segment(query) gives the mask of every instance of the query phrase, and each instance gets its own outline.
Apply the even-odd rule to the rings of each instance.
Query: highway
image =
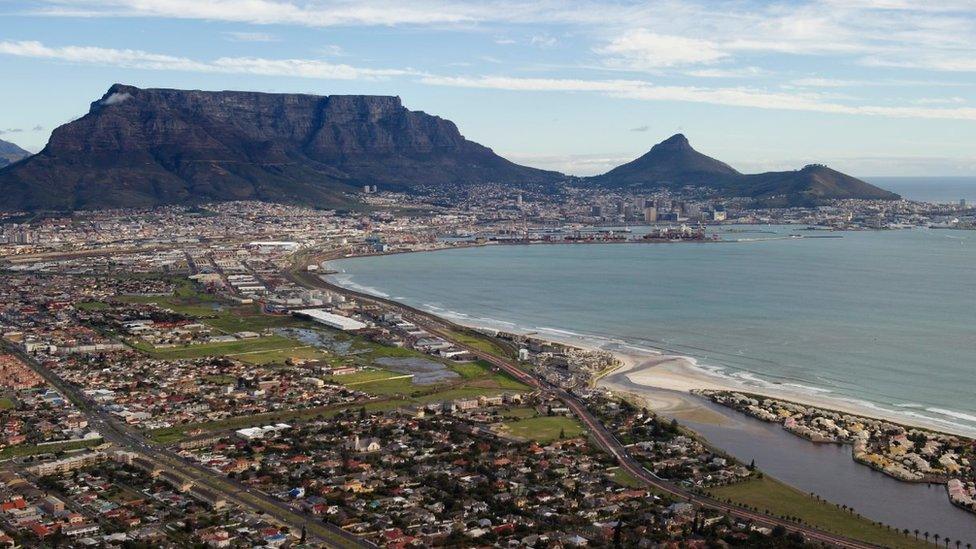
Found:
[[[323,288],[359,301],[375,305],[399,314],[405,319],[469,352],[525,384],[536,389],[548,392],[563,402],[587,428],[599,446],[614,457],[622,468],[651,488],[699,506],[714,509],[738,519],[771,528],[781,526],[790,532],[800,532],[808,541],[821,542],[832,546],[856,549],[874,548],[878,546],[753,511],[713,499],[690,491],[677,484],[660,478],[644,468],[587,408],[579,398],[560,388],[540,379],[520,368],[513,362],[477,349],[458,341],[451,332],[463,327],[431,314],[395,301],[347,289],[325,281],[311,273],[294,270],[287,273],[292,281],[307,287]],[[338,254],[318,257],[317,262],[333,258]]]
[[[293,508],[283,501],[232,479],[224,477],[200,464],[183,457],[169,449],[146,438],[142,433],[127,425],[121,423],[102,409],[78,388],[62,379],[55,373],[29,355],[10,345],[5,345],[8,351],[15,354],[39,374],[52,386],[74,403],[87,418],[91,427],[98,431],[106,442],[110,442],[121,449],[139,454],[160,465],[182,474],[192,480],[195,485],[220,495],[230,503],[246,508],[264,512],[297,532],[305,526],[308,540],[341,549],[377,546],[318,518]]]

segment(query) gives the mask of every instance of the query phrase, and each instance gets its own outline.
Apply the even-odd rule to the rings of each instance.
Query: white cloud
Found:
[[[717,45],[709,41],[656,33],[643,29],[636,29],[627,32],[604,46],[596,49],[597,52],[608,57],[607,63],[612,66],[643,70],[694,64],[713,63],[729,56],[729,54],[720,50]]]
[[[436,75],[408,69],[385,69],[365,68],[313,59],[271,59],[256,57],[223,57],[211,60],[200,60],[136,50],[80,46],[50,47],[35,41],[0,41],[0,54],[67,62],[152,70],[181,71],[348,80],[402,77],[415,77],[419,83],[430,85],[504,90],[597,93],[611,97],[647,101],[675,101],[754,108],[907,118],[976,120],[976,108],[964,106],[940,107],[933,102],[898,106],[880,106],[838,102],[847,98],[806,91],[786,92],[753,87],[715,87],[662,85],[643,80],[627,79],[539,78],[503,76],[454,76]]]
[[[602,174],[617,166],[633,160],[632,156],[608,154],[585,154],[549,155],[527,154],[516,151],[502,151],[501,153],[504,157],[523,165],[527,165],[542,169],[555,170],[564,173],[585,176]]]
[[[279,40],[276,36],[268,33],[258,32],[224,32],[223,36],[229,40],[237,42],[275,42]]]
[[[227,21],[258,24],[285,24],[318,27],[349,25],[399,25],[454,24],[475,22],[484,16],[484,9],[459,3],[431,1],[414,2],[376,1],[353,2],[343,1],[322,1],[296,2],[284,0],[49,0],[46,6],[34,11],[45,15],[80,17],[154,17]]]
[[[919,105],[959,105],[964,104],[968,101],[964,98],[956,96],[953,97],[935,98],[922,98],[913,100],[912,103]]]
[[[341,57],[346,55],[345,49],[338,45],[333,44],[329,44],[318,48],[317,50],[320,54],[333,57]]]
[[[81,46],[49,47],[37,41],[0,41],[0,54],[90,64],[138,69],[186,71],[191,72],[249,74],[272,76],[293,76],[307,78],[353,80],[358,79],[374,79],[417,74],[413,71],[396,69],[373,69],[306,59],[267,59],[255,57],[224,57],[209,61],[200,61],[187,58],[147,52],[141,50],[117,49]]]
[[[762,89],[743,87],[719,87],[715,88],[684,86],[656,85],[642,80],[602,80],[523,78],[500,76],[462,77],[428,76],[421,77],[420,82],[433,85],[524,91],[596,92],[619,98],[652,101],[675,101],[766,109],[804,111],[837,114],[879,116],[898,118],[914,118],[976,120],[976,108],[965,107],[943,108],[916,106],[890,106],[852,105],[833,102],[818,94],[770,92]]]
[[[774,54],[835,56],[848,62],[878,67],[894,67],[953,72],[976,72],[976,1],[970,0],[783,0],[538,0],[530,3],[513,0],[411,0],[208,0],[38,0],[41,7],[30,9],[30,13],[80,17],[151,17],[319,27],[342,26],[451,26],[472,29],[491,25],[499,43],[510,43],[508,25],[568,26],[575,36],[584,36],[616,66],[639,70],[706,63],[734,63],[739,56]],[[542,43],[551,43],[551,35],[539,34]]]
[[[684,73],[685,75],[701,78],[743,78],[760,76],[768,74],[768,71],[758,67],[752,66],[727,69],[713,68],[690,70]]]
[[[546,34],[538,34],[530,37],[529,42],[531,45],[543,48],[551,48],[556,46],[558,42],[556,38],[550,35]]]

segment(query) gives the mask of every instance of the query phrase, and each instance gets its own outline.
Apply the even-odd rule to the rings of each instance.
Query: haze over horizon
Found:
[[[816,161],[858,176],[976,176],[976,61],[976,1],[952,0],[932,7],[899,0],[748,2],[538,2],[527,5],[500,0],[472,3],[452,0],[409,3],[324,1],[228,0],[209,2],[146,0],[44,0],[28,2],[6,0],[0,5],[7,27],[0,34],[0,70],[8,84],[0,91],[4,111],[0,138],[37,152],[55,127],[80,116],[114,82],[150,87],[340,94],[399,95],[406,106],[456,121],[464,135],[519,163],[579,175],[594,175],[632,159],[674,133],[685,133],[698,150],[726,161],[742,172],[791,169]]]

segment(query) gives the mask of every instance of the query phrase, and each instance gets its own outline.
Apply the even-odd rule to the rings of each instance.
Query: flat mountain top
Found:
[[[85,116],[56,129],[44,150],[26,161],[0,171],[0,190],[7,198],[5,209],[92,209],[250,199],[335,207],[353,203],[352,195],[367,184],[398,191],[421,185],[462,185],[472,183],[502,182],[511,184],[548,183],[563,179],[561,174],[520,166],[495,154],[491,149],[464,138],[452,121],[404,108],[398,96],[275,94],[254,92],[144,89],[117,83],[95,102]]]

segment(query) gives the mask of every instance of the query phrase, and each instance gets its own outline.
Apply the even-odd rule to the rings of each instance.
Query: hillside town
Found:
[[[415,324],[409,317],[325,290],[302,287],[288,272],[299,246],[243,241],[195,242],[182,250],[37,257],[10,264],[0,286],[0,327],[6,352],[0,356],[4,427],[0,527],[7,545],[113,546],[139,543],[166,546],[332,546],[331,535],[386,547],[488,545],[556,547],[694,539],[750,545],[774,535],[786,546],[800,542],[800,535],[674,498],[655,495],[588,440],[584,425],[562,401],[495,370],[456,341]],[[464,338],[486,338],[500,355],[509,353],[552,385],[578,391],[589,405],[625,427],[650,418],[587,386],[592,375],[614,365],[613,356],[510,334],[472,334]],[[740,464],[716,456],[688,434],[653,430],[627,443],[647,466],[684,486],[705,487],[749,477]]]
[[[355,215],[254,202],[135,212],[104,212],[4,225],[4,274],[0,282],[0,415],[3,427],[0,455],[0,542],[8,545],[273,547],[278,546],[494,546],[498,547],[663,546],[676,543],[791,547],[837,535],[789,514],[711,499],[710,491],[762,481],[762,472],[713,448],[688,428],[595,387],[592,380],[620,365],[612,353],[553,342],[535,335],[464,327],[330,284],[329,258],[509,243],[525,237],[518,213],[533,203],[517,197],[511,207],[483,210],[470,205],[417,219],[386,211]],[[896,458],[875,435],[863,437],[863,458],[946,482],[955,503],[971,507],[973,492],[963,441],[931,435],[918,450]],[[538,231],[539,239],[593,241],[679,235],[686,220],[679,218],[637,234],[608,228]],[[862,423],[888,443],[899,437],[885,424]],[[589,227],[628,219],[596,218],[588,208],[577,221]],[[842,423],[823,412],[834,424],[808,421],[796,411],[797,431]],[[725,221],[741,220],[733,207],[725,208]],[[930,468],[905,463],[917,454]],[[902,433],[914,446],[919,433]]]

